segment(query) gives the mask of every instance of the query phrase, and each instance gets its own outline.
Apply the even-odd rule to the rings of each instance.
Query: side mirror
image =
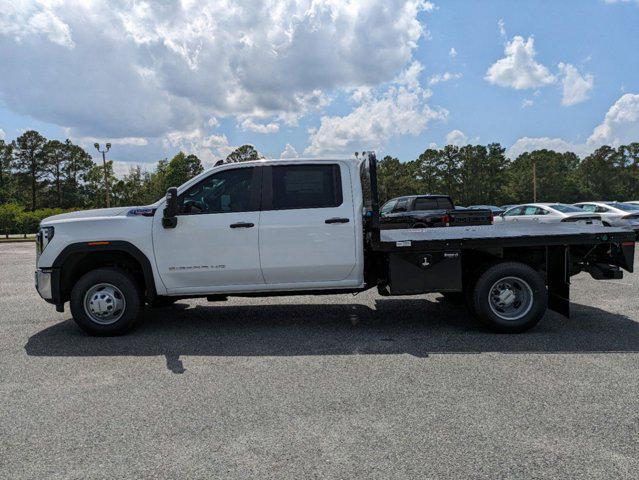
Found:
[[[167,190],[166,197],[166,204],[165,208],[163,212],[162,224],[164,228],[175,228],[177,224],[178,202],[177,187],[171,187]]]

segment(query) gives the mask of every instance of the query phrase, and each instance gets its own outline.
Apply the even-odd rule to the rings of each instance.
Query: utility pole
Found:
[[[106,164],[106,159],[105,154],[109,151],[111,147],[111,143],[106,143],[104,150],[100,150],[100,146],[99,143],[94,143],[94,146],[98,152],[102,154],[103,159],[104,179],[105,192],[106,202],[106,207],[110,209],[110,194],[108,180],[108,176]]]
[[[537,187],[536,166],[536,162],[533,158],[532,168],[532,172],[533,190],[533,202],[537,203]]]

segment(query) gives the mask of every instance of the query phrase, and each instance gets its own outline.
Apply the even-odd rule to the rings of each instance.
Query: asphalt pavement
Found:
[[[154,478],[295,479],[309,478],[378,479],[401,478],[589,478],[637,478],[639,470],[639,274],[628,275],[621,281],[596,281],[583,273],[573,279],[572,316],[569,320],[550,311],[533,331],[518,335],[493,335],[477,325],[461,306],[451,305],[438,295],[385,299],[373,292],[351,295],[232,299],[226,302],[185,301],[166,309],[145,311],[142,325],[125,337],[91,338],[75,327],[68,310],[61,314],[39,298],[33,286],[34,244],[0,244],[0,478]]]

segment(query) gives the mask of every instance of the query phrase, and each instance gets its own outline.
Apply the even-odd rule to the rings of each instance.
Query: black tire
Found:
[[[163,296],[157,296],[152,300],[148,304],[150,308],[162,308],[170,306],[174,304],[178,299],[177,297]]]
[[[528,265],[516,262],[505,262],[496,264],[488,268],[478,279],[472,292],[472,302],[474,313],[479,320],[492,331],[503,333],[519,333],[528,330],[536,325],[546,312],[547,304],[547,292],[544,280],[540,274]],[[497,295],[493,295],[501,289],[512,303],[514,311],[512,318],[508,318],[508,308],[502,309],[503,304]],[[516,301],[512,302],[509,292],[515,292]],[[512,286],[510,290],[502,287]],[[505,283],[499,283],[501,279]]]
[[[110,336],[124,334],[135,326],[141,306],[141,292],[134,278],[125,271],[114,268],[100,268],[91,271],[82,276],[74,286],[71,292],[70,305],[72,315],[74,320],[83,330],[92,335],[99,336]],[[119,317],[113,319],[112,323],[100,323],[92,318],[85,307],[85,298],[90,291],[100,284],[104,284],[115,288],[111,290],[123,305],[119,311]]]
[[[425,228],[426,228],[426,224],[417,222],[419,223],[416,223],[411,226],[412,229]]]

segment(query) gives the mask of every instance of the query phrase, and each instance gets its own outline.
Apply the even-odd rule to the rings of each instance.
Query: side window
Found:
[[[180,196],[180,213],[185,214],[207,214],[241,212],[256,210],[252,200],[254,196],[252,186],[254,167],[248,167],[222,171],[212,175],[190,188]]]
[[[598,213],[608,213],[610,210],[608,208],[600,206],[596,206],[595,212]]]
[[[393,210],[393,212],[406,212],[408,208],[408,200],[406,199],[399,199]]]
[[[343,203],[340,167],[336,163],[327,165],[289,165],[272,167],[273,203],[273,209],[277,210],[286,209],[320,208],[337,207]]]
[[[527,206],[524,208],[524,212],[523,214],[527,216],[538,215],[537,210],[538,212],[538,208],[536,207],[531,206]]]
[[[585,204],[583,205],[578,206],[585,211],[593,213],[596,211],[596,207],[595,205]]]
[[[382,208],[380,211],[381,214],[386,214],[391,212],[397,203],[396,199],[391,201],[387,202]]]
[[[522,212],[523,208],[521,207],[514,207],[504,213],[504,216],[517,216],[522,215]]]
[[[548,215],[550,212],[542,208],[537,207],[535,215]]]

